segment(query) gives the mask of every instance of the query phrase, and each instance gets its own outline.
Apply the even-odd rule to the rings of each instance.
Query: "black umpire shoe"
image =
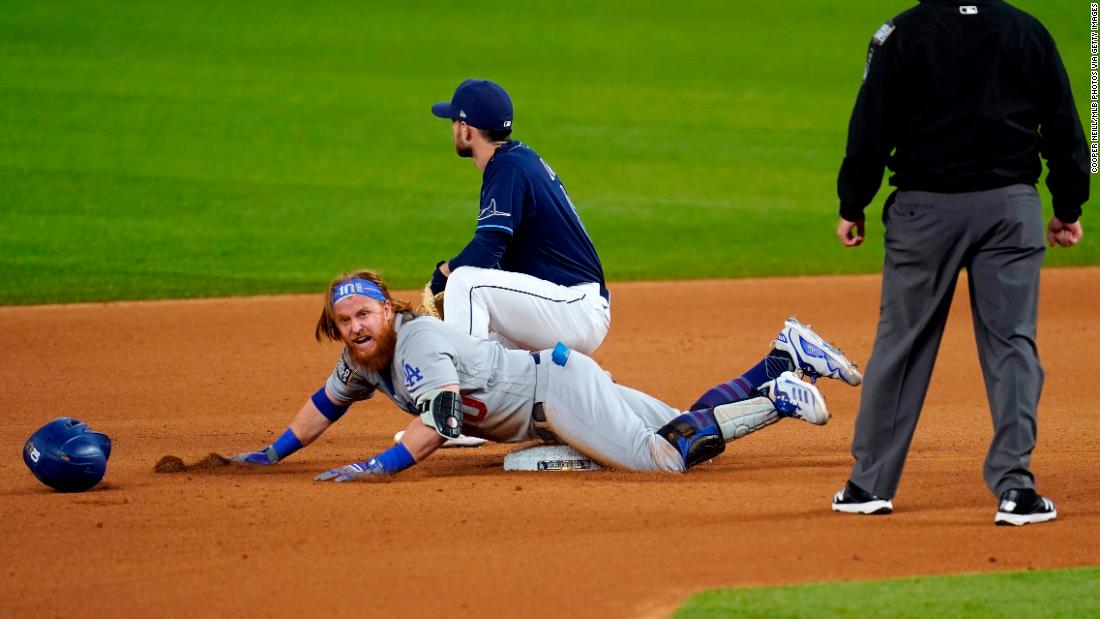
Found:
[[[841,491],[837,492],[832,501],[832,509],[839,512],[869,515],[881,515],[890,514],[893,508],[892,501],[888,499],[884,499],[868,493],[852,483],[848,481],[845,488]]]
[[[999,508],[995,518],[995,525],[1023,525],[1054,520],[1057,516],[1054,502],[1038,494],[1032,489],[1010,489],[1001,494]]]

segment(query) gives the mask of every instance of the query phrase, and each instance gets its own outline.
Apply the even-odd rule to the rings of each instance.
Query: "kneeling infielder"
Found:
[[[553,347],[558,341],[588,355],[602,343],[610,326],[610,303],[600,259],[560,178],[548,164],[527,145],[511,139],[513,116],[512,100],[502,87],[490,81],[469,79],[458,86],[450,102],[437,103],[431,108],[434,115],[452,120],[452,137],[458,156],[471,159],[484,174],[474,237],[458,255],[437,265],[429,285],[433,296],[445,291],[442,319],[468,334],[499,341],[505,347],[534,351]]]
[[[837,378],[856,386],[862,379],[855,366],[806,326],[789,318],[768,356],[741,377],[710,389],[685,413],[639,391],[614,383],[590,357],[563,345],[536,352],[504,349],[499,343],[465,334],[435,319],[409,312],[407,304],[392,298],[383,280],[370,270],[338,277],[329,287],[315,333],[346,345],[328,383],[308,400],[279,439],[259,451],[240,454],[233,460],[261,465],[273,464],[313,441],[344,414],[352,403],[370,398],[379,390],[413,417],[399,443],[372,458],[323,473],[316,479],[340,481],[396,473],[426,458],[448,439],[464,433],[498,442],[518,442],[540,437],[561,441],[601,464],[634,470],[679,472],[719,455],[727,443],[789,416],[822,426],[829,419],[822,396],[814,385],[800,380],[800,376]]]

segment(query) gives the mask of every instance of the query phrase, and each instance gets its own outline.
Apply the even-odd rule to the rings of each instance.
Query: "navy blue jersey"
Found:
[[[588,283],[599,283],[603,296],[607,297],[602,266],[595,249],[562,183],[553,170],[529,147],[517,141],[509,141],[498,148],[484,170],[477,229],[479,233],[491,231],[504,233],[510,237],[498,264],[480,266],[527,274],[563,286],[571,286]]]

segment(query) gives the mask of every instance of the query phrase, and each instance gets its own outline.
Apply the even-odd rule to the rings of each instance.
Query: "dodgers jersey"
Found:
[[[463,434],[503,442],[527,441],[533,434],[530,415],[535,393],[535,365],[529,352],[505,349],[498,343],[471,336],[434,318],[403,312],[395,317],[396,342],[394,358],[387,372],[381,374],[358,368],[345,349],[326,385],[327,391],[346,403],[370,399],[378,389],[403,410],[413,415],[420,415],[415,403],[424,394],[448,385],[459,385],[464,409]]]
[[[607,299],[603,270],[595,249],[560,179],[549,165],[529,147],[519,141],[509,141],[499,147],[484,169],[477,230],[494,229],[506,232],[511,238],[499,262],[500,270],[523,273],[563,286],[572,286],[588,283],[600,283],[601,293]]]

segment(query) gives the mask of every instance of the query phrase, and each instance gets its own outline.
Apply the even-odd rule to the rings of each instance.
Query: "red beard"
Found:
[[[349,347],[348,352],[357,365],[366,370],[380,374],[389,366],[393,359],[395,353],[396,339],[396,333],[392,323],[386,329],[375,337],[375,348],[373,353],[363,356],[353,348]]]

